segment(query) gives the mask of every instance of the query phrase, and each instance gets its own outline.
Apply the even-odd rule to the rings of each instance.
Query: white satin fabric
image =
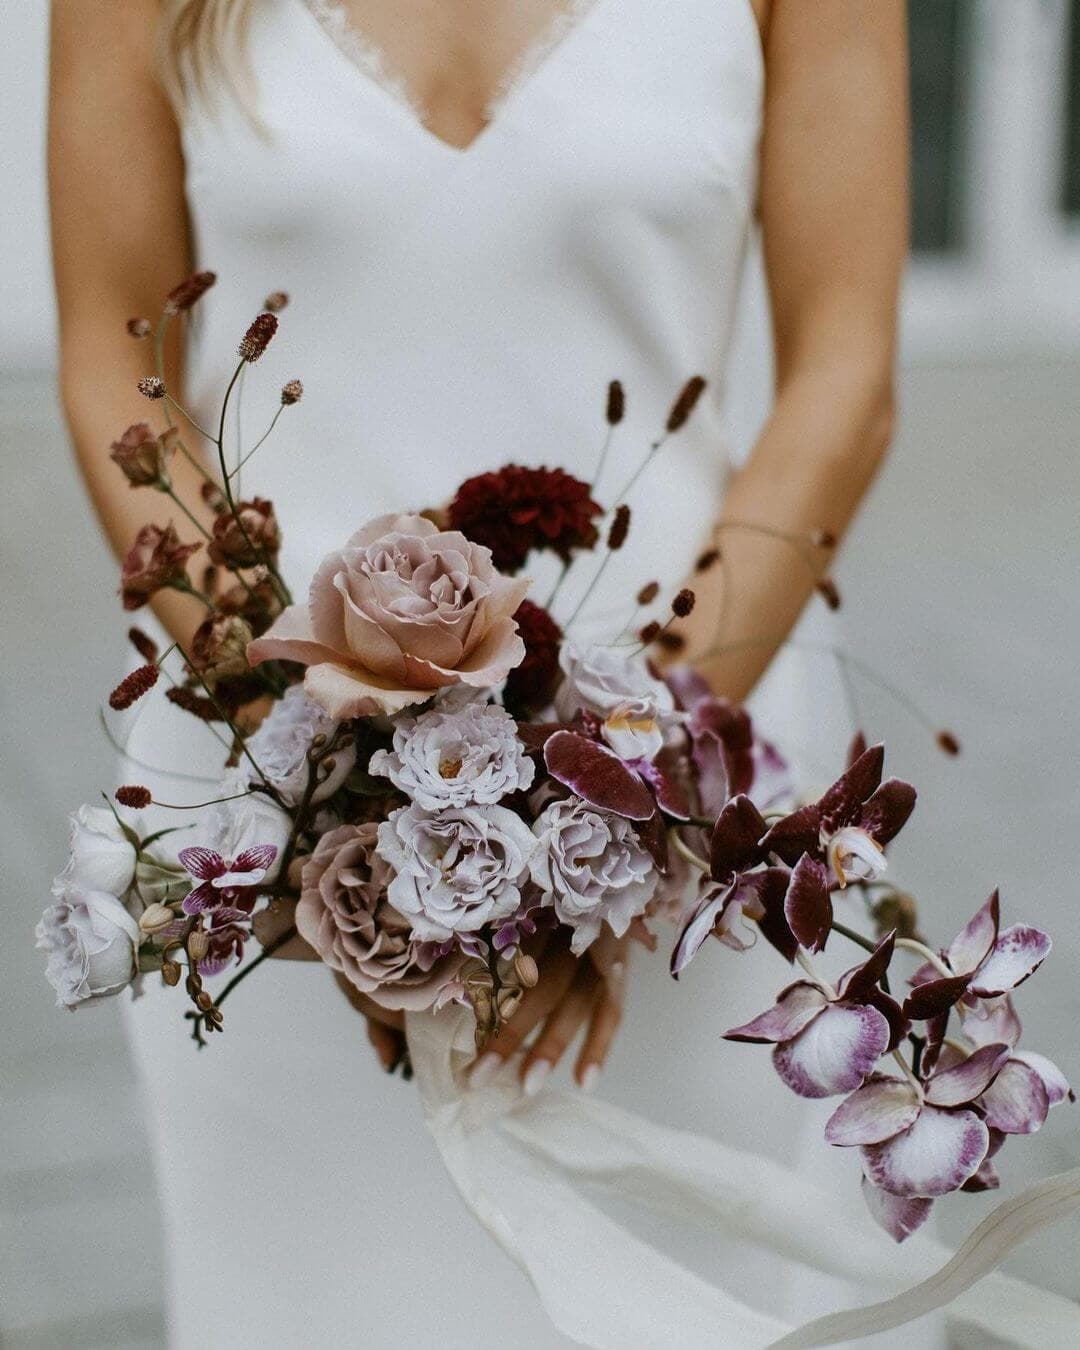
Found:
[[[721,432],[725,364],[755,196],[763,82],[760,42],[748,0],[591,0],[499,101],[493,121],[466,152],[440,143],[341,41],[341,30],[298,0],[261,0],[249,42],[265,135],[224,102],[216,119],[194,108],[183,127],[188,190],[199,264],[220,274],[195,323],[190,398],[209,417],[242,333],[269,290],[291,293],[278,338],[246,376],[240,440],[249,447],[268,423],[284,380],[302,377],[306,394],[242,474],[244,490],[274,498],[285,531],[284,568],[298,590],[323,554],[373,514],[443,502],[465,476],[509,461],[563,466],[590,479],[601,448],[606,382],[620,377],[629,397],[599,494],[609,502],[658,431],[674,393],[692,372],[707,375],[711,388],[690,425],[670,442],[634,492],[631,538],[592,606],[591,622],[626,617],[631,595],[654,575],[675,587],[707,538],[728,470]],[[763,948],[740,958],[717,947],[675,987],[660,955],[635,959],[624,1029],[598,1093],[619,1109],[568,1091],[525,1103],[508,1087],[470,1097],[461,1080],[453,1014],[410,1027],[429,1129],[413,1089],[381,1075],[357,1019],[321,966],[279,962],[256,973],[226,1004],[226,1031],[198,1055],[185,1034],[182,993],[151,986],[126,1019],[147,1095],[166,1230],[171,1344],[179,1350],[498,1345],[544,1350],[576,1343],[630,1350],[656,1346],[758,1347],[800,1321],[874,1296],[888,1265],[921,1275],[927,1264],[884,1248],[859,1200],[856,1161],[821,1144],[822,1111],[786,1096],[762,1052],[721,1042],[719,1032],[765,1007],[786,973]],[[204,727],[163,702],[141,708],[129,748],[139,760],[180,770],[178,777],[125,765],[124,780],[146,782],[168,801],[200,800],[221,767],[221,748]],[[582,1179],[608,1184],[610,1203],[663,1197],[691,1223],[681,1237],[654,1214],[636,1241],[576,1191]],[[801,1158],[835,1197],[820,1211],[807,1186],[765,1158]],[[939,1323],[921,1322],[919,1350],[941,1345]],[[727,1141],[687,1140],[641,1117]],[[514,1260],[484,1235],[453,1183]],[[564,591],[567,613],[581,580]]]

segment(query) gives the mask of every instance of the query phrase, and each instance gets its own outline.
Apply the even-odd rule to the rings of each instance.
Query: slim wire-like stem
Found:
[[[189,423],[191,427],[212,443],[213,437],[210,432],[203,428],[189,411],[170,394],[166,392],[164,400],[167,406],[171,406]]]
[[[211,538],[210,533],[183,501],[172,486],[164,490],[166,494],[207,540]]]
[[[237,476],[237,486],[239,489],[239,475],[241,470],[272,433],[284,409],[283,404],[278,407],[268,428],[251,449],[240,459],[230,476]]]

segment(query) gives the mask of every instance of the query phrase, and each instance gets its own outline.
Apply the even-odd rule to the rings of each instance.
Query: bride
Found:
[[[695,418],[633,493],[633,564],[590,598],[586,620],[599,625],[654,574],[673,584],[720,538],[731,588],[716,656],[720,568],[702,575],[684,652],[718,691],[741,700],[754,688],[809,598],[815,580],[760,534],[723,524],[842,534],[882,460],[891,430],[897,293],[908,238],[907,79],[904,0],[395,0],[53,0],[50,171],[64,404],[93,503],[118,552],[148,517],[108,460],[107,445],[142,410],[135,387],[150,358],[124,331],[195,266],[220,274],[194,326],[166,352],[168,381],[196,411],[213,407],[222,364],[270,290],[290,294],[281,332],[245,393],[245,421],[258,422],[272,390],[301,375],[305,400],[246,471],[285,519],[285,573],[301,579],[366,517],[445,501],[462,477],[510,461],[557,464],[590,479],[603,439],[603,391],[617,375],[629,402],[607,461],[613,489],[655,434],[678,387],[698,370],[710,383]],[[353,1007],[322,967],[283,960],[268,979],[246,983],[244,1013],[198,1058],[153,988],[127,1012],[129,1034],[146,1084],[167,1241],[170,1327],[174,1346],[475,1345],[481,1337],[523,1350],[569,1344],[540,1313],[523,1277],[486,1238],[453,1193],[410,1089],[380,1073],[401,1060],[402,1032]],[[799,1143],[766,1067],[723,1045],[718,1032],[758,1009],[763,953],[705,963],[676,990],[658,959],[618,951],[604,966],[549,956],[541,983],[473,1074],[474,1085],[513,1070],[531,1097],[558,1068],[624,1106],[788,1160]],[[775,338],[775,403],[751,456],[735,473],[723,444],[725,370],[749,233],[760,222]],[[795,1267],[721,1235],[707,1257],[760,1308],[795,1321],[853,1299],[853,1290],[801,1279]],[[217,745],[165,704],[134,731],[139,755],[212,779],[221,769]],[[200,619],[195,602],[169,592],[156,613],[167,630],[185,639]],[[198,500],[197,479],[178,461],[180,495]]]

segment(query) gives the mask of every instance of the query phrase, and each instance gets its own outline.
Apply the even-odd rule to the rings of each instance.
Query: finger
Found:
[[[355,1010],[370,1021],[377,1022],[394,1030],[401,1031],[404,1027],[404,1014],[399,1011],[391,1011],[382,1008],[361,992],[340,972],[334,971],[334,978],[336,983]]]
[[[550,1071],[558,1064],[585,1024],[589,1021],[600,984],[600,976],[589,963],[582,963],[570,988],[548,1017],[523,1062],[521,1075],[527,1095],[535,1095]]]
[[[367,1036],[384,1070],[391,1073],[400,1062],[405,1052],[404,1033],[368,1018],[367,1023]]]
[[[622,1019],[622,999],[614,996],[606,986],[603,994],[595,1006],[583,1047],[575,1067],[575,1076],[580,1086],[586,1091],[591,1091],[607,1058],[611,1046]]]
[[[539,984],[525,994],[516,1012],[489,1044],[474,1065],[469,1080],[476,1086],[481,1086],[493,1076],[503,1062],[517,1051],[523,1042],[548,1015],[563,997],[574,977],[576,962],[567,954],[547,963]]]

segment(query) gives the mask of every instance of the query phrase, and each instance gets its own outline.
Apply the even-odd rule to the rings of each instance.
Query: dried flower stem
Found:
[[[211,538],[210,533],[178,495],[171,485],[164,491],[187,518],[207,540]]]
[[[669,830],[669,838],[677,852],[688,862],[706,875],[711,871],[709,864],[687,845],[678,833],[676,828]],[[697,823],[691,820],[692,824]]]
[[[164,344],[166,332],[173,313],[167,309],[163,313],[153,336],[153,344],[155,367],[159,378],[165,383]],[[205,465],[189,450],[181,437],[176,442],[178,448],[191,465],[208,482],[213,483],[213,477]],[[175,424],[169,405],[170,400],[166,398],[163,402],[163,412],[167,425],[172,428]]]
[[[921,1101],[923,1092],[922,1086],[905,1059],[898,1049],[894,1049],[891,1053],[894,1060],[900,1068],[908,1082],[917,1092]]]
[[[272,433],[282,412],[287,405],[279,405],[269,426],[262,436],[254,445],[238,462],[229,477],[238,476],[241,470]]]
[[[211,435],[194,417],[183,405],[170,394],[166,393],[164,399],[165,405],[170,406],[184,418],[194,430],[208,440],[214,440]]]
[[[217,996],[215,1006],[219,1009],[230,993],[260,965],[274,955],[276,951],[297,935],[296,927],[290,927],[271,942],[265,945],[260,953],[229,980]],[[202,1036],[202,1025],[205,1015],[201,1012],[190,1012],[186,1015],[193,1020],[192,1037],[200,1049],[206,1044]]]
[[[942,976],[951,978],[955,974],[932,949],[915,939],[898,937],[895,941],[895,946],[899,949],[906,950],[918,955],[931,964]]]

